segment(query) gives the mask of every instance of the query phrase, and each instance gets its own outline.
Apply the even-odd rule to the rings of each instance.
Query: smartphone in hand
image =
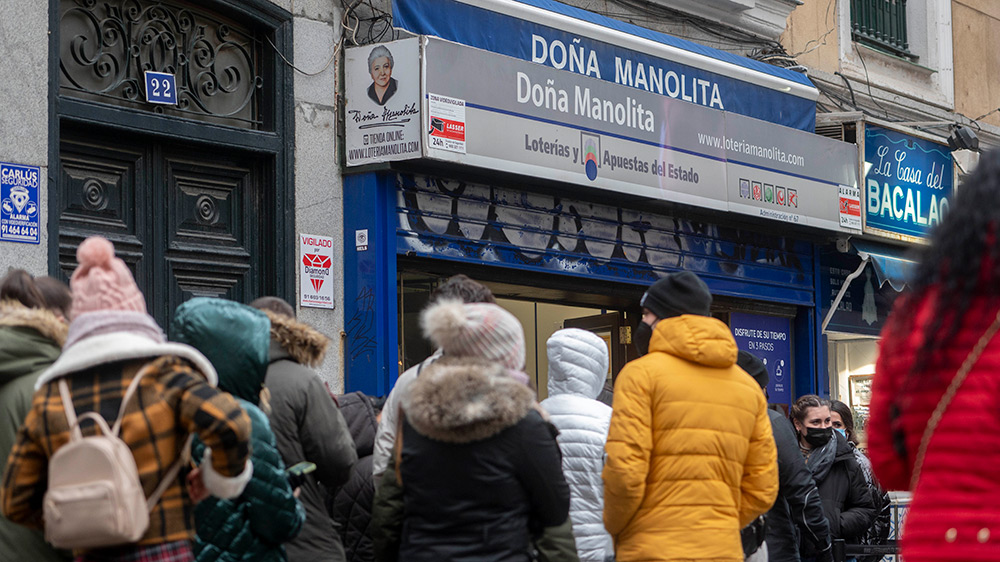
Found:
[[[293,490],[299,487],[304,483],[306,475],[316,470],[316,466],[315,463],[304,461],[291,466],[286,469],[286,474],[290,485]]]

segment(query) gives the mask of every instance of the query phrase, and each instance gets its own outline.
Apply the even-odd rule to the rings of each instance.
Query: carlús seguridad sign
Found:
[[[40,240],[40,219],[39,194],[41,178],[39,167],[0,162],[0,241],[5,241],[38,244]]]
[[[866,123],[864,137],[864,186],[862,196],[865,209],[865,233],[917,241],[924,239],[932,228],[942,220],[948,209],[949,201],[953,194],[953,162],[950,150],[944,145],[887,128]]]
[[[542,65],[594,78],[634,89],[812,132],[815,126],[817,91],[803,74],[711,48],[569,6],[545,0],[522,0],[515,2],[504,0],[393,0],[394,24],[417,34],[433,36]]]

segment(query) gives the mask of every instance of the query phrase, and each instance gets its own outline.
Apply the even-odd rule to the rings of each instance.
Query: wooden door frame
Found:
[[[60,276],[59,214],[62,204],[57,187],[60,177],[60,129],[63,121],[149,135],[165,141],[176,140],[256,152],[273,159],[273,167],[266,174],[274,186],[267,191],[264,209],[273,209],[270,224],[274,225],[273,235],[262,231],[261,251],[264,256],[273,256],[277,261],[273,277],[263,280],[263,291],[295,303],[295,252],[287,251],[295,242],[294,120],[293,71],[281,58],[282,54],[291,61],[293,43],[292,14],[267,0],[201,0],[201,7],[251,22],[269,31],[275,48],[266,50],[262,62],[262,74],[274,76],[274,95],[261,97],[274,119],[271,131],[250,131],[227,126],[165,116],[148,112],[60,96],[60,0],[49,0],[49,121],[47,203],[48,267],[50,275]]]

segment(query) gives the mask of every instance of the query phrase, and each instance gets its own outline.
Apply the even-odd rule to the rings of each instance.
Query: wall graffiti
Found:
[[[355,311],[351,318],[346,322],[345,330],[349,335],[351,344],[348,352],[351,360],[355,361],[363,355],[376,350],[375,329],[375,295],[372,287],[363,287],[355,300]]]
[[[709,275],[735,276],[812,289],[812,264],[811,245],[787,237],[622,207],[604,205],[488,185],[417,175],[399,175],[397,197],[399,222],[398,251],[420,255],[493,262],[574,274],[609,277],[646,282],[681,268]]]

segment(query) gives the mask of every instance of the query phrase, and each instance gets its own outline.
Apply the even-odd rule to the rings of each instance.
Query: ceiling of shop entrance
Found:
[[[459,263],[452,263],[435,260],[399,260],[398,269],[403,291],[426,284],[433,287],[441,280],[455,274],[462,273],[485,285],[499,298],[577,305],[604,309],[623,310],[636,309],[645,287],[596,281],[583,280],[560,275],[547,275],[493,267]]]

